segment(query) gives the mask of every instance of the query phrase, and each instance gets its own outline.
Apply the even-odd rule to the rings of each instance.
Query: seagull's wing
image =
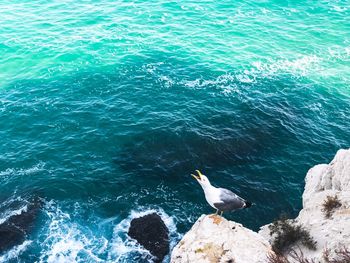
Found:
[[[245,200],[240,197],[231,191],[227,189],[221,188],[219,188],[220,192],[220,202],[214,203],[214,206],[220,211],[229,211],[238,209],[246,207],[245,206]]]

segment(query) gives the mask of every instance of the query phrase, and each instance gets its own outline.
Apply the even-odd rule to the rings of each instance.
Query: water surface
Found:
[[[339,148],[350,147],[350,20],[349,1],[200,1],[134,1],[38,1],[31,3],[22,0],[6,1],[0,3],[0,200],[0,219],[5,220],[9,215],[23,212],[32,198],[38,196],[44,200],[44,206],[35,223],[33,230],[24,243],[1,256],[1,262],[147,262],[151,257],[133,242],[127,239],[125,233],[131,218],[155,210],[161,213],[170,230],[173,246],[201,214],[213,211],[205,201],[201,188],[189,174],[199,168],[216,185],[227,187],[256,204],[251,209],[225,215],[256,230],[283,212],[295,216],[300,209],[305,175],[309,168],[318,163],[328,163]]]

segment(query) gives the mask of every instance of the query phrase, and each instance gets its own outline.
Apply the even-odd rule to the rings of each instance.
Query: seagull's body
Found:
[[[228,211],[232,211],[243,208],[247,208],[251,206],[251,202],[245,200],[229,190],[224,188],[219,188],[212,186],[210,182],[207,177],[199,172],[201,171],[196,170],[199,176],[192,175],[198,182],[201,186],[204,192],[206,199],[210,206],[217,210],[217,214],[220,210],[221,213]]]

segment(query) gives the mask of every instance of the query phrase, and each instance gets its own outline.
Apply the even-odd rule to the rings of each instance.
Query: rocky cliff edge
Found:
[[[324,258],[325,250],[330,252],[329,258],[337,258],[335,251],[342,249],[350,249],[350,149],[346,150],[339,150],[333,160],[328,164],[316,165],[307,172],[305,188],[303,195],[303,208],[294,222],[303,226],[316,242],[316,250],[311,250],[299,244],[294,245],[305,258],[319,262],[326,262]],[[171,263],[199,262],[208,263],[216,262],[237,263],[261,263],[269,262],[268,255],[274,255],[271,246],[272,240],[268,226],[263,226],[258,233],[248,229],[239,224],[214,215],[202,215],[172,251]],[[338,204],[326,214],[325,205],[329,197],[337,200]],[[296,262],[286,253],[284,256],[291,262]]]

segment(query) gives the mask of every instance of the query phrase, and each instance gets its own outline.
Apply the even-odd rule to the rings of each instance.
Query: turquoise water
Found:
[[[39,196],[45,203],[31,233],[22,245],[0,256],[2,262],[148,262],[149,255],[126,237],[125,232],[132,217],[155,210],[161,213],[170,229],[172,247],[202,213],[212,213],[199,186],[189,174],[199,168],[217,185],[229,188],[255,203],[251,209],[225,215],[255,230],[285,211],[294,217],[300,209],[305,175],[308,169],[317,163],[328,163],[338,149],[350,146],[350,1],[179,1],[175,2],[159,1],[35,1],[5,0],[0,2],[0,198],[0,220],[24,210],[33,196]]]

